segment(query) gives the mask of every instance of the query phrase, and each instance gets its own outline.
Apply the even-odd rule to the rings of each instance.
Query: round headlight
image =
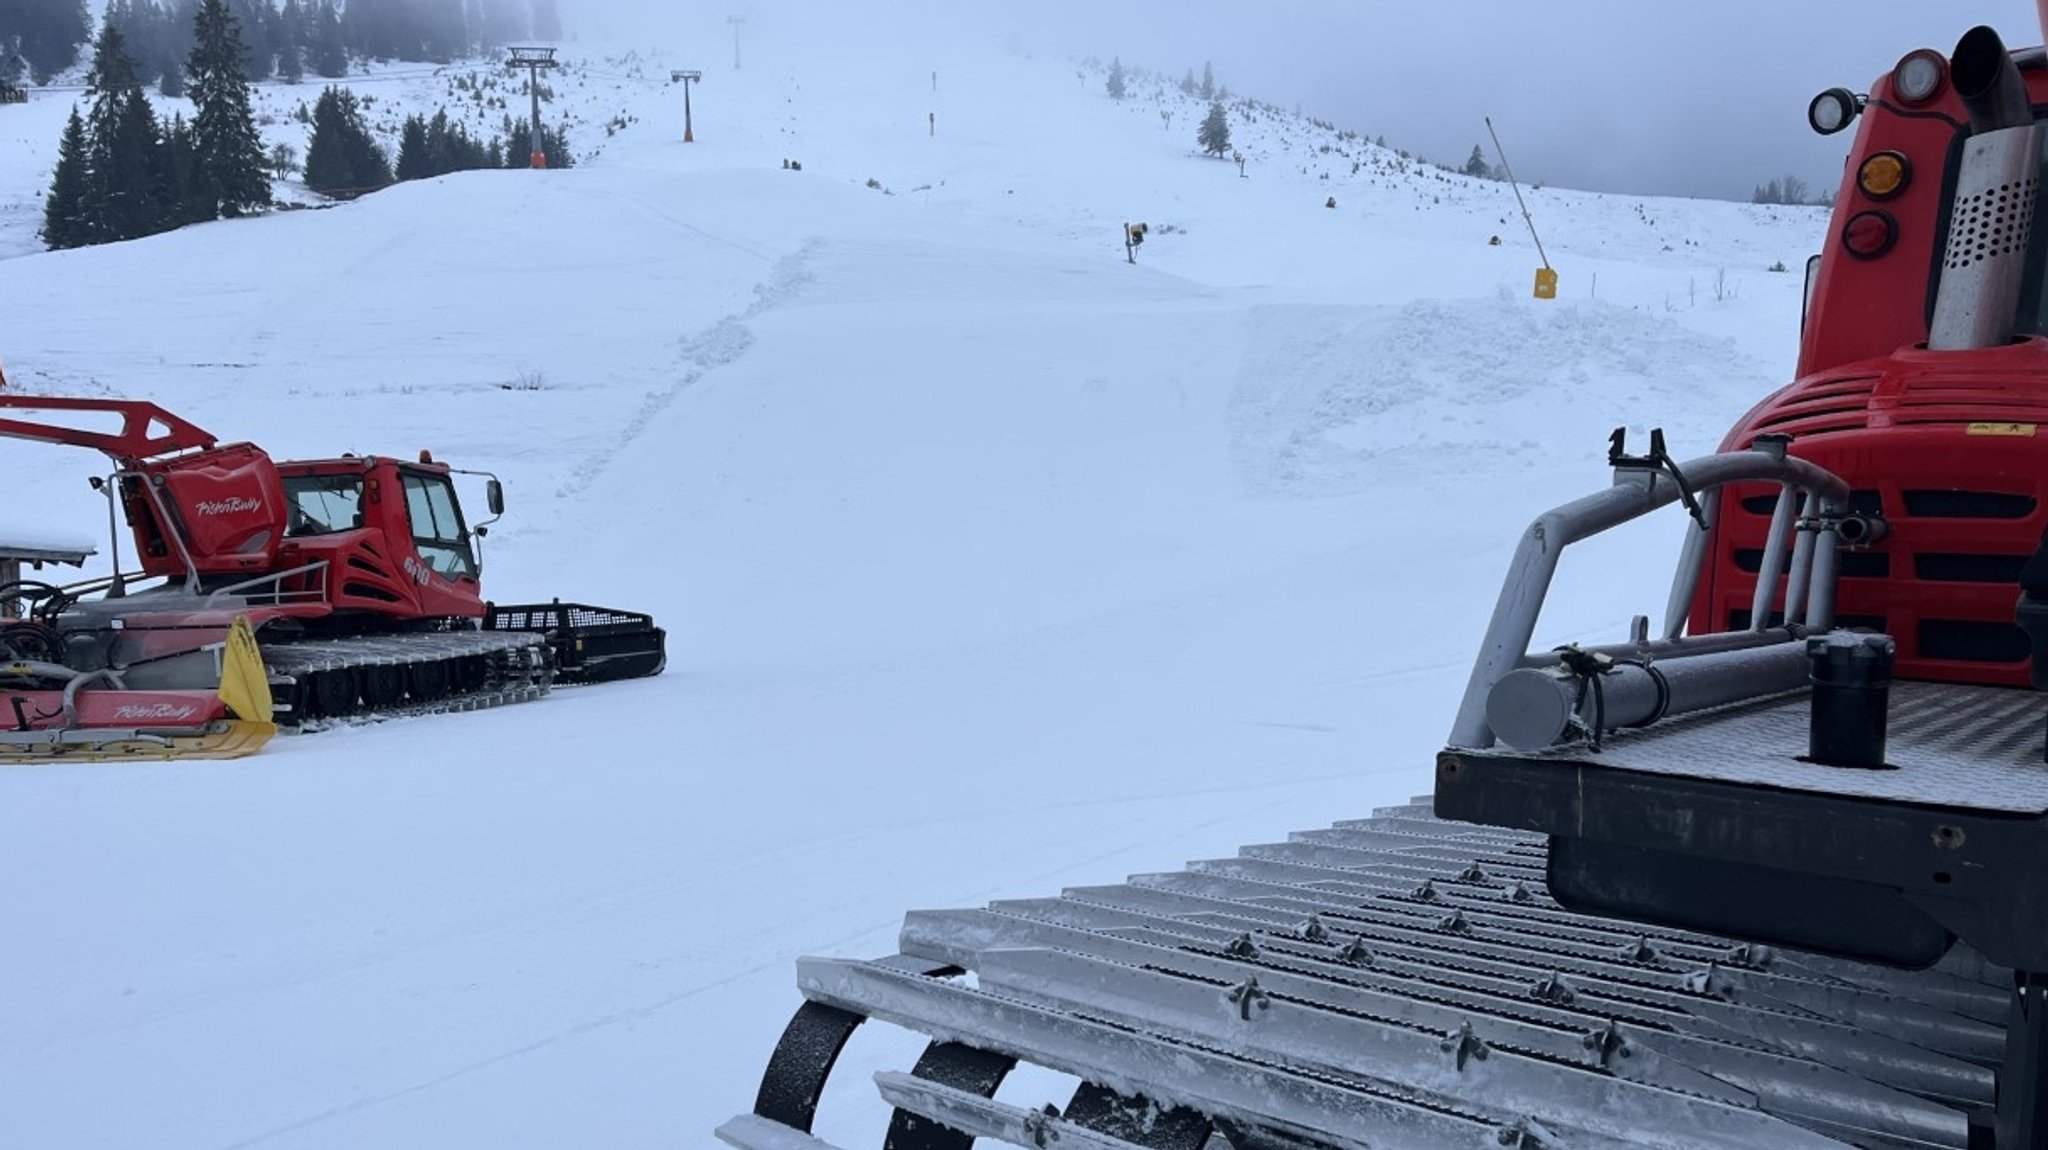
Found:
[[[1866,260],[1878,258],[1891,249],[1897,239],[1898,227],[1896,220],[1886,212],[1872,210],[1859,213],[1849,220],[1843,229],[1842,238],[1845,249],[1855,258]]]
[[[1910,161],[1901,153],[1893,151],[1874,153],[1862,163],[1858,170],[1858,185],[1865,195],[1877,200],[1889,199],[1902,191],[1911,180]]]
[[[1823,91],[1810,102],[1808,113],[1809,124],[1817,134],[1830,135],[1845,129],[1858,113],[1860,106],[1859,98],[1847,89],[1838,87]]]
[[[1905,55],[1895,67],[1892,77],[1894,95],[1903,102],[1914,105],[1924,104],[1932,99],[1940,90],[1946,77],[1948,63],[1939,53],[1931,49],[1920,49]]]

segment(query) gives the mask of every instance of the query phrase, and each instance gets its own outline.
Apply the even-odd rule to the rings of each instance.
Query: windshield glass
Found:
[[[476,567],[450,481],[445,477],[408,473],[403,476],[406,504],[415,545],[420,555],[434,571],[448,578],[475,574]]]
[[[320,535],[359,528],[363,525],[362,510],[363,479],[357,475],[314,475],[284,478],[283,482],[288,510],[286,538]]]

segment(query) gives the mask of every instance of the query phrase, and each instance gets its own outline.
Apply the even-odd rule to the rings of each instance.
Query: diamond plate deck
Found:
[[[1923,805],[2034,815],[2048,812],[2048,762],[2044,762],[2044,729],[2048,729],[2048,697],[2025,690],[1900,681],[1891,686],[1886,770],[1829,767],[1800,761],[1808,746],[1809,704],[1807,692],[1670,719],[1645,729],[1611,733],[1597,752],[1582,746],[1527,752],[1460,750],[1468,758],[1536,758],[1647,773]]]

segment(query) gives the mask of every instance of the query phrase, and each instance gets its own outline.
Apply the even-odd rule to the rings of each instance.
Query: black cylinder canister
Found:
[[[1894,640],[1888,635],[1837,630],[1808,639],[1807,648],[1812,695],[1808,759],[1814,762],[1839,767],[1883,768],[1885,764],[1888,697],[1896,651]]]

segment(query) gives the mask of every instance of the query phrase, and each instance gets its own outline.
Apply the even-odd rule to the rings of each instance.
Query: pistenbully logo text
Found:
[[[262,500],[235,496],[219,500],[201,500],[196,505],[197,513],[205,518],[231,514],[251,513],[260,511],[263,505]]]
[[[162,702],[147,704],[123,704],[116,709],[115,718],[121,721],[141,721],[188,720],[199,714],[196,706],[188,704]]]

